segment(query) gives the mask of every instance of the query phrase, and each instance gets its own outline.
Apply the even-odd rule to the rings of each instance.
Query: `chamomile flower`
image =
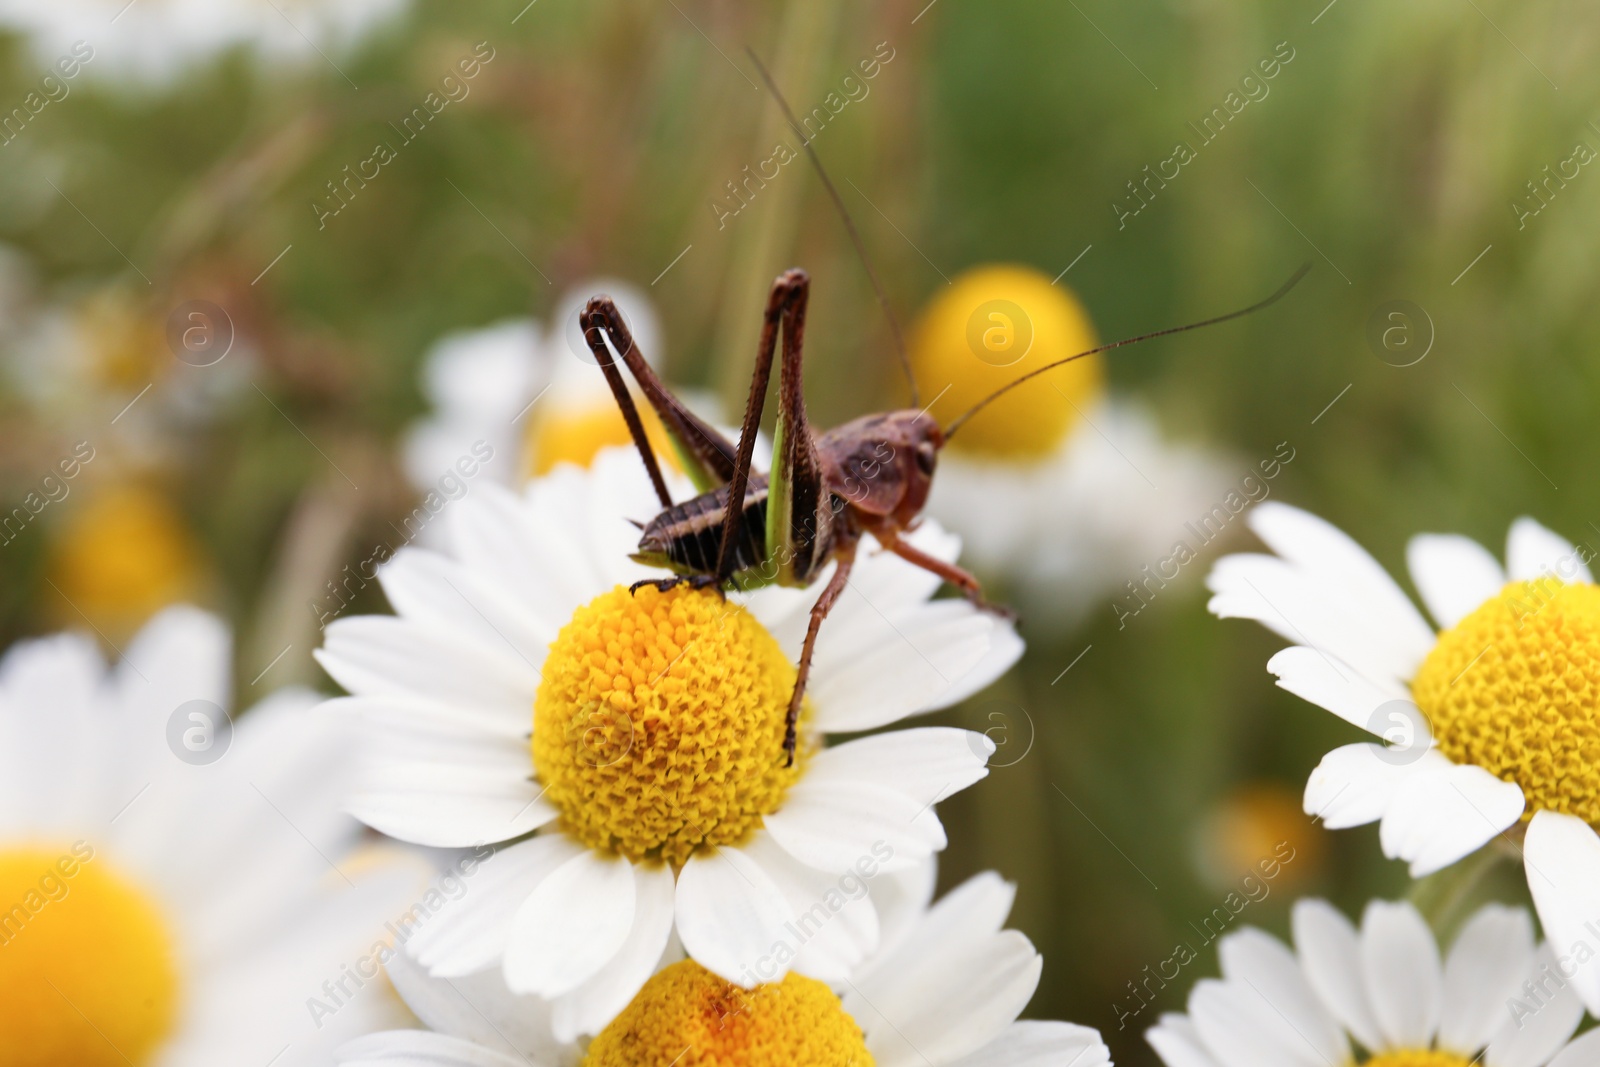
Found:
[[[595,279],[571,288],[558,302],[556,314],[548,329],[532,319],[515,319],[441,338],[425,359],[422,390],[434,409],[408,433],[404,458],[407,473],[418,490],[428,492],[478,445],[480,455],[487,444],[493,455],[482,476],[514,488],[564,462],[586,467],[602,448],[629,444],[629,433],[603,375],[586,346],[577,317],[589,297],[609,292],[623,313],[642,354],[654,364],[661,356],[661,330],[648,298],[630,284],[612,279]],[[639,410],[658,445],[665,440],[647,404]],[[664,460],[671,454],[657,447]]]
[[[347,47],[409,6],[405,0],[134,0],[53,0],[49,3],[31,3],[27,0],[0,0],[0,24],[25,35],[38,62],[53,66],[64,57],[75,57],[81,62],[65,70],[158,83],[170,82],[191,66],[231,48],[249,47],[271,60],[329,63],[329,54]]]
[[[228,637],[220,621],[193,609],[174,607],[150,622],[110,670],[89,638],[60,636],[21,643],[0,660],[0,1003],[0,1066],[160,1067],[319,1063],[344,1038],[407,1018],[397,999],[371,986],[316,1023],[305,1005],[326,980],[345,980],[341,968],[365,954],[422,879],[388,864],[337,868],[360,828],[336,809],[341,750],[309,693],[272,695],[232,727],[222,711],[229,703]]]
[[[1041,377],[997,400],[959,430],[941,456],[927,510],[962,536],[969,560],[979,570],[1011,579],[1030,616],[1069,622],[1081,617],[1099,597],[1171,553],[1187,522],[1206,514],[1227,489],[1222,463],[1201,449],[1167,443],[1154,420],[1137,405],[1108,393],[1101,356],[1091,356]],[[910,354],[924,395],[937,397],[929,409],[944,425],[1020,375],[1097,344],[1087,313],[1070,292],[1031,268],[998,264],[969,270],[933,299],[911,331]]]
[[[1308,782],[1303,805],[1332,828],[1379,822],[1384,854],[1407,861],[1415,878],[1438,871],[1500,837],[1521,844],[1528,884],[1548,939],[1562,952],[1600,936],[1600,739],[1600,593],[1585,562],[1591,556],[1527,517],[1511,525],[1505,568],[1480,544],[1458,535],[1419,535],[1407,547],[1410,574],[1439,630],[1435,630],[1376,561],[1344,533],[1304,511],[1268,502],[1253,511],[1249,524],[1277,555],[1235,555],[1220,560],[1209,579],[1215,615],[1252,618],[1297,644],[1276,654],[1267,665],[1282,687],[1397,745],[1364,741],[1328,752]],[[1600,962],[1592,953],[1577,966],[1574,984],[1591,1011],[1600,1011]]]
[[[787,767],[782,745],[797,657],[817,591],[770,588],[722,599],[713,591],[627,589],[635,580],[662,576],[631,560],[637,528],[660,508],[635,453],[608,449],[588,471],[565,465],[517,495],[487,484],[450,508],[450,552],[404,549],[379,574],[397,616],[352,618],[331,624],[318,660],[351,695],[330,705],[358,719],[367,768],[349,809],[370,826],[403,840],[448,847],[512,841],[485,864],[472,905],[430,926],[407,945],[435,975],[464,976],[501,962],[511,989],[555,999],[561,1036],[593,1033],[640,989],[674,931],[692,958],[724,979],[753,985],[752,968],[773,954],[809,902],[848,871],[896,869],[918,863],[946,845],[933,803],[983,778],[993,744],[981,734],[941,727],[902,730],[823,748],[826,734],[868,731],[959,701],[996,679],[1022,652],[1013,628],[961,600],[930,601],[939,579],[867,543],[846,592],[820,632],[800,726],[799,757]],[[842,977],[876,945],[879,925],[871,911],[799,949],[778,951],[778,965],[821,978]],[[913,537],[924,551],[953,560],[957,541],[929,523]],[[691,495],[686,482],[673,480],[677,500]]]
[[[1464,924],[1446,953],[1411,904],[1373,901],[1366,907],[1360,930],[1323,900],[1302,900],[1293,911],[1294,950],[1257,928],[1245,928],[1219,941],[1222,978],[1201,980],[1190,993],[1187,1014],[1167,1013],[1145,1036],[1168,1067],[1325,1067],[1360,1063],[1367,1067],[1569,1067],[1593,1063],[1600,1052],[1600,1032],[1570,1040],[1584,1012],[1551,945],[1536,944],[1527,912],[1494,904],[1482,908]]]
[[[626,1007],[589,1042],[562,1042],[552,1037],[548,1003],[508,992],[496,971],[453,982],[427,976],[401,958],[389,968],[397,989],[432,1031],[392,1031],[359,1039],[339,1051],[343,1067],[426,1062],[441,1067],[710,1067],[721,1063],[752,1067],[974,1067],[1109,1067],[1109,1053],[1094,1029],[1062,1022],[1016,1021],[1038,982],[1042,961],[1025,935],[1000,929],[1010,909],[1013,889],[991,873],[977,876],[930,907],[932,863],[874,883],[893,939],[838,988],[794,973],[748,990],[672,953]]]

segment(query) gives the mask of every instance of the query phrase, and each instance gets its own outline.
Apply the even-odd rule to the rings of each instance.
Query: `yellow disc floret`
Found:
[[[875,1061],[866,1048],[861,1029],[843,1009],[839,998],[822,982],[790,973],[783,981],[746,990],[713,975],[694,961],[686,960],[662,970],[647,983],[623,1012],[592,1041],[583,1067],[872,1067]]]
[[[632,441],[627,425],[615,403],[608,397],[587,405],[561,411],[547,412],[530,420],[525,439],[524,467],[529,477],[538,477],[548,473],[561,463],[568,463],[587,468],[603,448],[630,445]],[[647,407],[640,407],[640,417],[658,460],[666,466],[677,468],[676,458],[660,421]]]
[[[1455,762],[1475,764],[1521,787],[1528,803],[1524,819],[1539,809],[1567,813],[1600,826],[1600,587],[1589,584],[1566,585],[1551,576],[1532,582],[1513,582],[1439,637],[1413,682],[1413,697],[1428,719],[1441,752]]]
[[[172,502],[162,493],[134,482],[102,488],[68,512],[50,556],[49,571],[65,602],[56,609],[63,623],[81,626],[84,616],[113,642],[131,633],[159,609],[177,601],[193,599],[203,588],[205,568],[200,547]]]
[[[1473,1061],[1464,1056],[1437,1049],[1399,1049],[1385,1052],[1368,1059],[1361,1067],[1469,1067]]]
[[[747,611],[709,591],[639,589],[636,595],[620,586],[578,609],[550,648],[536,697],[532,754],[545,796],[561,813],[563,827],[587,845],[619,853],[633,860],[657,859],[680,866],[697,847],[739,843],[761,826],[762,816],[776,811],[787,787],[799,776],[801,763],[785,768],[785,720],[797,672],[771,635]]]
[[[910,353],[924,394],[940,396],[931,409],[942,425],[1011,381],[1046,364],[1096,346],[1095,334],[1086,312],[1070,292],[1031,267],[996,265],[971,269],[939,292],[922,312],[911,334]],[[951,442],[951,448],[971,454],[1013,460],[1039,459],[1052,452],[1102,390],[1103,366],[1099,356],[1090,356],[1048,373],[1008,393],[975,416]]]
[[[172,944],[160,913],[143,893],[108,868],[106,862],[81,843],[71,848],[0,851],[0,1009],[0,1067],[145,1067],[173,1029],[177,1013],[177,973]]]

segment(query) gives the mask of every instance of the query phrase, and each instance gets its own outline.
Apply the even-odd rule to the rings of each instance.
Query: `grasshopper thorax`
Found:
[[[817,446],[827,488],[854,510],[867,528],[885,523],[901,530],[911,525],[925,506],[943,437],[940,427],[925,411],[906,409],[864,416],[819,435]]]

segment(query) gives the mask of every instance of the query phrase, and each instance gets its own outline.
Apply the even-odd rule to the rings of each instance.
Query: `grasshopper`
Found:
[[[843,202],[781,94],[752,52],[751,57],[793,127],[841,215],[885,311],[912,396],[909,408],[865,416],[817,434],[807,419],[802,378],[802,353],[810,280],[804,269],[790,269],[775,279],[768,296],[749,395],[737,445],[692,412],[667,388],[638,350],[614,302],[604,295],[589,300],[582,316],[585,340],[603,371],[663,509],[644,525],[634,560],[673,571],[669,577],[646,579],[633,586],[749,589],[771,584],[809,588],[831,562],[837,564],[812,609],[788,709],[783,749],[789,766],[794,762],[798,718],[820,626],[847,587],[862,535],[869,534],[887,551],[944,579],[981,608],[1009,616],[1011,612],[987,603],[978,580],[963,568],[929,555],[906,540],[927,501],[940,450],[971,417],[1016,386],[1071,361],[1119,347],[1244,316],[1278,301],[1306,274],[1307,264],[1267,300],[1228,314],[1107,344],[1051,362],[1004,385],[942,429],[919,404],[917,384],[894,315]],[[700,495],[674,503],[633,399],[609,348],[614,348],[663,426],[681,464]],[[769,476],[751,468],[780,333],[782,343],[777,415]]]
[[[1279,300],[1307,272],[1304,266],[1274,294],[1253,306],[1208,320],[1106,344],[1047,364],[1006,384],[943,428],[925,411],[914,407],[865,416],[817,434],[807,419],[802,383],[802,349],[810,281],[805,271],[791,268],[776,279],[769,293],[748,401],[737,445],[692,412],[665,386],[639,351],[614,302],[603,295],[589,300],[584,311],[585,339],[605,375],[663,509],[643,527],[635,560],[672,571],[670,576],[639,581],[634,587],[753,588],[773,584],[805,588],[816,582],[830,561],[837,565],[812,608],[788,711],[784,753],[793,764],[797,720],[820,626],[847,587],[861,537],[868,533],[885,549],[947,581],[981,608],[1007,614],[984,599],[980,582],[966,570],[925,553],[903,537],[916,526],[929,493],[940,449],[982,408],[1032,378],[1074,360],[1122,346],[1247,315]],[[611,348],[615,349],[663,425],[680,463],[700,494],[675,504]],[[780,333],[782,342],[777,418],[769,476],[752,470],[753,455]]]

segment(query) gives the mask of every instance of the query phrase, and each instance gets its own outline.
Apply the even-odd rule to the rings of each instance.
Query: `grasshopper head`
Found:
[[[898,528],[906,528],[917,518],[927,500],[944,435],[936,422],[924,411],[908,409],[866,416],[827,432],[817,442],[829,490],[867,518],[888,522]]]

